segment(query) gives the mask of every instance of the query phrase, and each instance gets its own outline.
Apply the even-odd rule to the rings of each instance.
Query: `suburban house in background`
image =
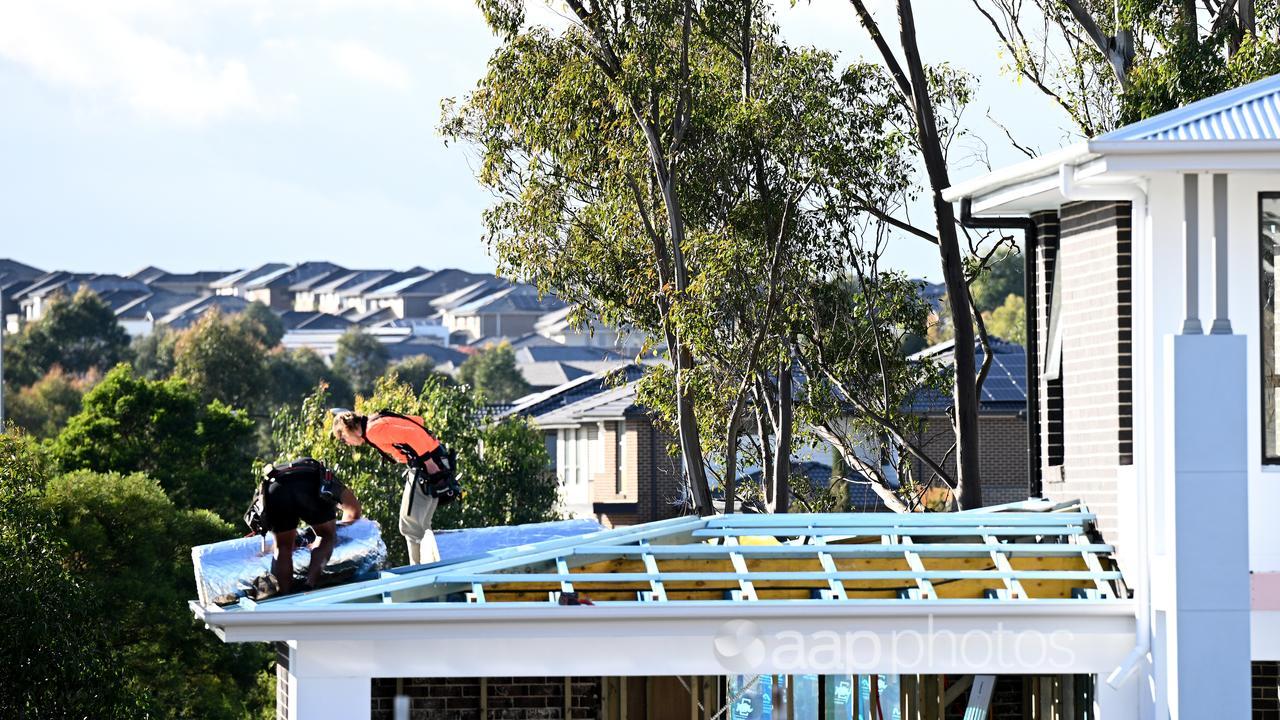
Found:
[[[980,466],[982,470],[982,502],[987,506],[1018,502],[1034,495],[1029,472],[1028,445],[1026,370],[1026,351],[1018,344],[990,338],[992,360],[979,400]],[[911,412],[926,419],[924,427],[915,441],[933,458],[940,460],[952,475],[956,472],[954,454],[949,451],[956,439],[949,413],[953,399],[947,394],[928,392],[913,398]],[[945,365],[954,364],[954,341],[948,341],[925,349],[911,356],[916,359],[931,358]],[[918,479],[927,480],[932,473],[918,458],[913,464],[912,471]],[[977,367],[981,368],[983,360],[981,344],[974,342]]]
[[[489,337],[513,337],[532,332],[540,318],[550,311],[561,309],[565,303],[553,297],[545,297],[532,285],[517,284],[442,311],[442,322],[451,332],[465,333],[473,340]]]
[[[973,227],[1023,227],[1034,295],[1027,298],[1033,399],[1039,432],[1032,442],[1047,499],[1083,499],[1097,515],[1100,536],[1117,547],[1116,560],[1134,591],[1136,643],[1127,660],[1100,683],[1099,707],[1103,718],[1276,718],[1280,651],[1280,525],[1274,517],[1280,498],[1280,388],[1276,326],[1276,250],[1280,242],[1280,76],[1274,76],[951,188],[945,197],[961,204],[961,221]]]
[[[327,262],[307,262],[288,266],[241,281],[232,286],[234,292],[228,293],[245,299],[250,302],[259,302],[273,310],[280,311],[292,308],[294,296],[291,290],[292,285],[312,277],[325,276],[339,268],[335,264]]]
[[[286,263],[266,263],[253,268],[240,270],[231,273],[210,283],[210,288],[213,294],[242,297],[247,290],[248,284],[260,278],[274,274],[289,267]]]
[[[431,302],[462,288],[474,286],[478,282],[495,279],[491,276],[451,268],[431,272],[415,273],[391,283],[384,283],[363,295],[367,310],[386,308],[397,318],[422,318],[436,316],[437,310]]]
[[[686,514],[680,458],[667,453],[675,438],[657,427],[648,410],[636,403],[636,382],[632,381],[530,417],[533,422],[548,435],[548,445],[562,489],[562,499],[566,514],[572,517],[593,518],[606,527],[632,525]]]
[[[212,283],[230,274],[225,271],[200,271],[189,273],[172,273],[153,266],[149,266],[127,276],[131,279],[145,283],[152,291],[167,291],[176,295],[201,295],[208,294]]]

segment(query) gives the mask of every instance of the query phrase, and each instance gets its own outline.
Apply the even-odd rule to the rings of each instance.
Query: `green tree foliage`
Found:
[[[484,423],[477,398],[465,389],[430,377],[421,391],[415,394],[409,385],[391,376],[378,380],[373,395],[358,401],[356,410],[367,414],[383,409],[422,416],[426,427],[458,455],[463,498],[438,510],[432,524],[438,529],[529,523],[556,519],[557,481],[547,469],[549,463],[541,433],[521,418]],[[391,564],[400,565],[408,561],[403,543],[394,542],[403,480],[402,466],[385,463],[371,447],[352,448],[338,443],[329,436],[329,400],[324,389],[304,400],[300,409],[283,409],[274,416],[269,461],[280,462],[304,456],[316,457],[337,468],[340,479],[351,487],[360,500],[365,514],[380,524],[389,549]]]
[[[327,384],[332,401],[337,405],[350,406],[354,401],[354,393],[346,379],[324,363],[323,359],[311,348],[299,348],[291,350],[278,348],[267,355],[268,397],[272,408],[299,404],[322,383]]]
[[[5,397],[5,413],[7,419],[38,438],[50,438],[57,434],[65,425],[68,419],[80,411],[81,401],[84,392],[93,386],[97,379],[92,372],[86,377],[71,376],[56,367],[34,384],[15,393],[8,393]]]
[[[848,478],[856,474],[872,481],[889,508],[914,511],[926,480],[909,475],[915,458],[935,463],[942,462],[913,440],[921,428],[922,418],[910,412],[912,398],[921,391],[945,392],[952,379],[944,368],[931,360],[911,360],[898,351],[905,337],[924,335],[932,308],[920,295],[918,284],[901,273],[884,271],[871,282],[814,284],[804,305],[806,323],[800,331],[800,359],[807,374],[800,411],[804,423],[842,455],[842,469]]]
[[[255,321],[242,322],[237,319],[227,319],[216,311],[205,314],[177,340],[174,352],[174,377],[186,380],[205,402],[216,400],[237,408],[254,409],[266,407],[268,377],[265,346],[262,339],[265,330]]]
[[[83,374],[93,369],[104,371],[128,357],[129,337],[117,322],[109,305],[87,288],[83,288],[72,297],[57,295],[51,299],[45,314],[41,319],[26,325],[16,337],[6,338],[4,364],[6,380],[16,387],[24,387],[33,383],[57,365],[70,374]]]
[[[0,434],[0,616],[10,620],[0,638],[0,716],[11,718],[103,718],[108,720],[147,717],[148,703],[124,682],[115,645],[108,635],[109,622],[99,608],[106,598],[72,567],[70,551],[60,535],[59,519],[42,504],[40,496],[49,473],[49,464],[38,454],[35,444],[18,433]]]
[[[1280,72],[1280,44],[1273,24],[1270,33],[1250,34],[1242,32],[1236,19],[1218,20],[1216,16],[1200,18],[1194,10],[1188,21],[1184,3],[1177,0],[1127,0],[1120,19],[1135,28],[1140,37],[1150,42],[1136,59],[1121,97],[1119,122],[1129,124]],[[1257,6],[1272,11],[1271,21],[1275,23],[1274,8],[1258,1]],[[1202,20],[1212,24],[1207,30],[1199,26]],[[1230,7],[1235,3],[1224,3],[1222,7]]]
[[[142,377],[152,380],[161,380],[170,377],[173,373],[175,365],[175,348],[179,335],[166,326],[156,325],[151,333],[135,338],[132,345],[133,365],[137,373]]]
[[[241,411],[234,410],[219,402],[203,403],[195,391],[180,379],[153,381],[138,377],[129,365],[123,364],[111,370],[98,385],[84,396],[82,409],[51,444],[54,456],[66,470],[86,469],[100,472],[145,473],[158,481],[179,508],[208,508],[228,520],[240,517],[252,491],[251,468],[253,424]]]
[[[1002,305],[984,315],[988,333],[992,336],[1025,346],[1026,342],[1026,309],[1025,302],[1021,295],[1009,294]]]
[[[517,367],[514,352],[509,343],[503,343],[483,348],[463,362],[457,373],[459,381],[473,388],[482,398],[484,402],[495,403],[508,403],[529,393],[531,388]]]
[[[349,330],[340,337],[333,361],[333,368],[346,378],[356,393],[367,394],[372,391],[377,380],[384,375],[388,366],[389,353],[384,345],[374,337],[364,333],[357,327]]]
[[[261,302],[255,301],[245,307],[244,311],[234,318],[236,322],[247,325],[252,324],[257,326],[254,330],[263,346],[267,348],[273,348],[280,344],[285,332],[283,321],[277,314]]]
[[[240,720],[258,714],[275,699],[262,693],[257,678],[270,670],[270,652],[260,644],[222,643],[193,618],[185,603],[192,595],[191,547],[232,538],[238,534],[232,526],[206,510],[180,510],[155,481],[141,474],[126,475],[78,471],[50,480],[42,502],[57,518],[56,527],[68,550],[67,568],[92,588],[109,645],[120,649],[119,665],[125,676],[125,690],[150,697],[154,718],[194,718]]]
[[[391,369],[401,381],[409,384],[415,394],[420,394],[428,382],[433,379],[437,382],[447,385],[453,382],[451,377],[437,371],[435,361],[428,355],[418,355],[409,357],[399,362],[395,363]]]
[[[1021,297],[1024,293],[1024,259],[1021,254],[1010,252],[980,269],[970,286],[971,297],[979,313],[987,313],[1004,304],[1008,295],[1016,295]]]
[[[1254,18],[1243,17],[1236,1],[1195,3],[1188,0],[1036,0],[1027,3],[1002,0],[973,0],[976,7],[987,18],[1001,42],[1009,69],[1021,75],[1062,107],[1085,136],[1094,136],[1113,129],[1280,72],[1280,4],[1254,0]],[[1119,35],[1131,36],[1132,57],[1124,58],[1114,38]]]
[[[782,42],[767,3],[623,1],[571,5],[572,22],[563,30],[523,24],[524,0],[480,0],[480,6],[504,41],[473,93],[446,106],[443,133],[480,150],[479,179],[498,199],[485,215],[487,239],[503,271],[538,284],[611,325],[633,327],[664,343],[675,370],[664,389],[672,420],[698,510],[709,513],[703,451],[736,424],[746,387],[790,364],[789,296],[824,262],[826,240],[843,243],[867,210],[893,206],[884,197],[905,185],[903,113],[887,96],[883,75],[865,64],[839,70],[834,55]]]

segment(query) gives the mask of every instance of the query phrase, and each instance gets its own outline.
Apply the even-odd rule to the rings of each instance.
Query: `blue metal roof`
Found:
[[[597,604],[706,603],[773,601],[801,602],[882,600],[1034,602],[1041,599],[1115,600],[1127,595],[1109,545],[1090,540],[1095,516],[1075,505],[1064,509],[1042,501],[1021,503],[1010,508],[954,513],[870,513],[743,515],[679,518],[495,550],[477,558],[402,569],[377,579],[254,603],[245,599],[233,612],[350,608],[354,602],[366,608],[412,605],[425,608],[522,603],[527,607],[558,605],[563,593],[586,595]]]
[[[1207,141],[1280,140],[1280,75],[1274,75],[1264,79],[1112,131],[1095,139],[1098,143],[1140,141]]]

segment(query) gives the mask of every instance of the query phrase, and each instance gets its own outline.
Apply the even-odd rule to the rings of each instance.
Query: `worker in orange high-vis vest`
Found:
[[[371,445],[386,459],[406,466],[404,470],[405,483],[400,507],[399,530],[406,540],[410,562],[414,565],[439,561],[439,551],[431,528],[433,515],[443,498],[426,490],[427,486],[422,480],[423,475],[433,476],[448,468],[440,467],[452,461],[442,456],[440,442],[426,430],[420,417],[384,412],[366,416],[335,408],[332,435],[350,446]]]

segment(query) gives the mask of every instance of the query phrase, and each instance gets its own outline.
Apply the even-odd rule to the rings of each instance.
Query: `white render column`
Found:
[[[331,656],[333,652],[343,650],[343,643],[321,642],[290,643],[288,679],[288,720],[366,720],[371,717],[371,677],[355,671],[358,663],[349,662],[353,656],[360,657],[358,651],[349,656]]]
[[[1141,702],[1140,694],[1149,691],[1137,678],[1123,684],[1118,688],[1114,688],[1107,683],[1105,674],[1095,676],[1093,712],[1089,716],[1104,720],[1138,720],[1150,717],[1149,713],[1144,714],[1143,709],[1151,704]]]
[[[1152,629],[1157,698],[1167,698],[1169,719],[1246,718],[1251,715],[1249,536],[1248,532],[1247,369],[1246,337],[1236,335],[1178,335],[1166,337],[1165,394],[1171,406],[1166,412],[1166,466],[1173,475],[1164,484],[1166,495],[1162,515],[1154,525],[1164,528],[1165,556],[1153,566],[1153,603],[1163,619]]]

